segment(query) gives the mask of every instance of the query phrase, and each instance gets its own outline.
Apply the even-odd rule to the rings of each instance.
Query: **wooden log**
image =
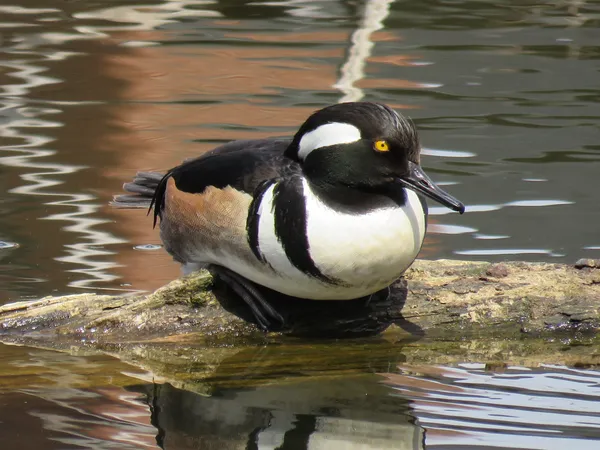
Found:
[[[290,321],[290,326],[280,334],[321,336],[378,334],[390,326],[388,333],[396,331],[398,327],[437,336],[460,336],[483,329],[488,333],[539,333],[551,331],[595,332],[600,326],[600,272],[594,260],[578,262],[577,267],[558,264],[513,262],[493,264],[482,262],[442,260],[432,261],[418,260],[406,273],[404,278],[393,284],[390,297],[372,301],[340,302],[307,301],[286,306],[277,305]],[[213,289],[213,279],[207,272],[202,271],[173,282],[151,294],[115,296],[88,294],[44,298],[36,301],[13,303],[0,307],[0,340],[22,342],[27,340],[67,342],[84,339],[89,342],[110,343],[156,339],[193,332],[208,340],[260,338],[265,335],[256,327],[224,309],[221,302],[231,309]]]

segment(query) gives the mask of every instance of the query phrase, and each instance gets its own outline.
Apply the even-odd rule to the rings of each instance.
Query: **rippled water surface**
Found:
[[[555,365],[541,365],[536,368],[470,363],[448,366],[418,364],[418,348],[424,344],[391,344],[356,342],[346,356],[337,349],[318,344],[203,350],[201,359],[190,349],[190,358],[167,368],[180,382],[170,382],[106,356],[72,356],[49,351],[0,346],[0,432],[4,449],[207,449],[316,450],[521,449],[555,450],[569,448],[592,450],[600,447],[600,371]],[[152,354],[138,348],[138,355],[152,360]],[[155,367],[165,366],[164,361],[154,362]]]
[[[572,262],[581,257],[600,257],[598,192],[595,188],[600,167],[599,97],[600,93],[600,1],[531,2],[383,1],[362,2],[297,0],[262,2],[193,0],[139,3],[135,2],[34,0],[0,4],[0,302],[87,289],[152,289],[179,275],[179,269],[161,249],[149,251],[160,240],[143,211],[119,211],[106,205],[138,168],[163,170],[229,139],[291,134],[312,110],[341,100],[362,99],[386,102],[412,117],[420,128],[425,151],[423,162],[433,178],[469,205],[464,217],[432,204],[432,226],[422,257],[546,260]]]
[[[163,170],[228,140],[292,134],[311,111],[337,101],[362,99],[384,102],[412,117],[420,130],[424,150],[423,164],[433,178],[468,205],[463,217],[434,205],[423,257],[498,260],[510,259],[572,262],[581,257],[600,257],[598,174],[600,170],[600,1],[336,1],[332,0],[238,1],[197,0],[137,2],[129,1],[6,0],[0,6],[0,303],[54,294],[153,289],[179,276],[179,269],[159,246],[158,234],[143,210],[115,210],[107,204],[138,169]],[[3,449],[139,448],[382,449],[455,448],[600,449],[599,372],[546,364],[530,370],[517,364],[495,372],[477,361],[457,366],[405,364],[389,356],[367,370],[344,377],[258,383],[251,388],[220,388],[210,393],[152,382],[152,375],[106,357],[78,356],[0,346],[0,438]],[[268,352],[245,355],[245,363],[268,360]]]

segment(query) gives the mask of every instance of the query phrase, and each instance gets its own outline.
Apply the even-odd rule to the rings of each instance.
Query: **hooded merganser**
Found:
[[[462,214],[465,208],[463,204],[434,184],[421,168],[419,138],[413,123],[385,105],[365,102],[335,104],[315,112],[304,123],[292,139],[266,139],[233,141],[175,167],[163,176],[153,173],[139,173],[134,181],[125,185],[124,190],[138,194],[115,199],[120,203],[151,199],[150,209],[154,208],[154,226],[160,220],[160,235],[166,250],[189,270],[207,266],[219,275],[250,307],[259,325],[267,330],[272,320],[283,321],[261,292],[265,288],[296,298],[315,300],[349,300],[368,296],[389,286],[411,265],[419,252],[425,236],[427,211],[424,195]]]

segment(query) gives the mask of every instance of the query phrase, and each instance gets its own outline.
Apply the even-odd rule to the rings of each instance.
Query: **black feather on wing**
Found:
[[[189,160],[169,171],[159,182],[151,202],[149,212],[154,206],[154,227],[164,208],[166,186],[169,178],[173,178],[179,190],[190,193],[200,193],[210,186],[221,188],[229,186],[252,195],[257,187],[265,180],[277,178],[301,171],[298,163],[284,156],[285,149],[289,146],[291,139],[270,139],[235,141],[225,144],[197,158]]]

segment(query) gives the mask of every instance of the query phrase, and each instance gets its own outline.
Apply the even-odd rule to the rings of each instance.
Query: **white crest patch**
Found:
[[[322,125],[311,131],[303,135],[299,144],[298,157],[303,161],[310,152],[316,149],[333,145],[350,143],[355,142],[361,139],[361,133],[358,128],[348,123],[333,122]]]

